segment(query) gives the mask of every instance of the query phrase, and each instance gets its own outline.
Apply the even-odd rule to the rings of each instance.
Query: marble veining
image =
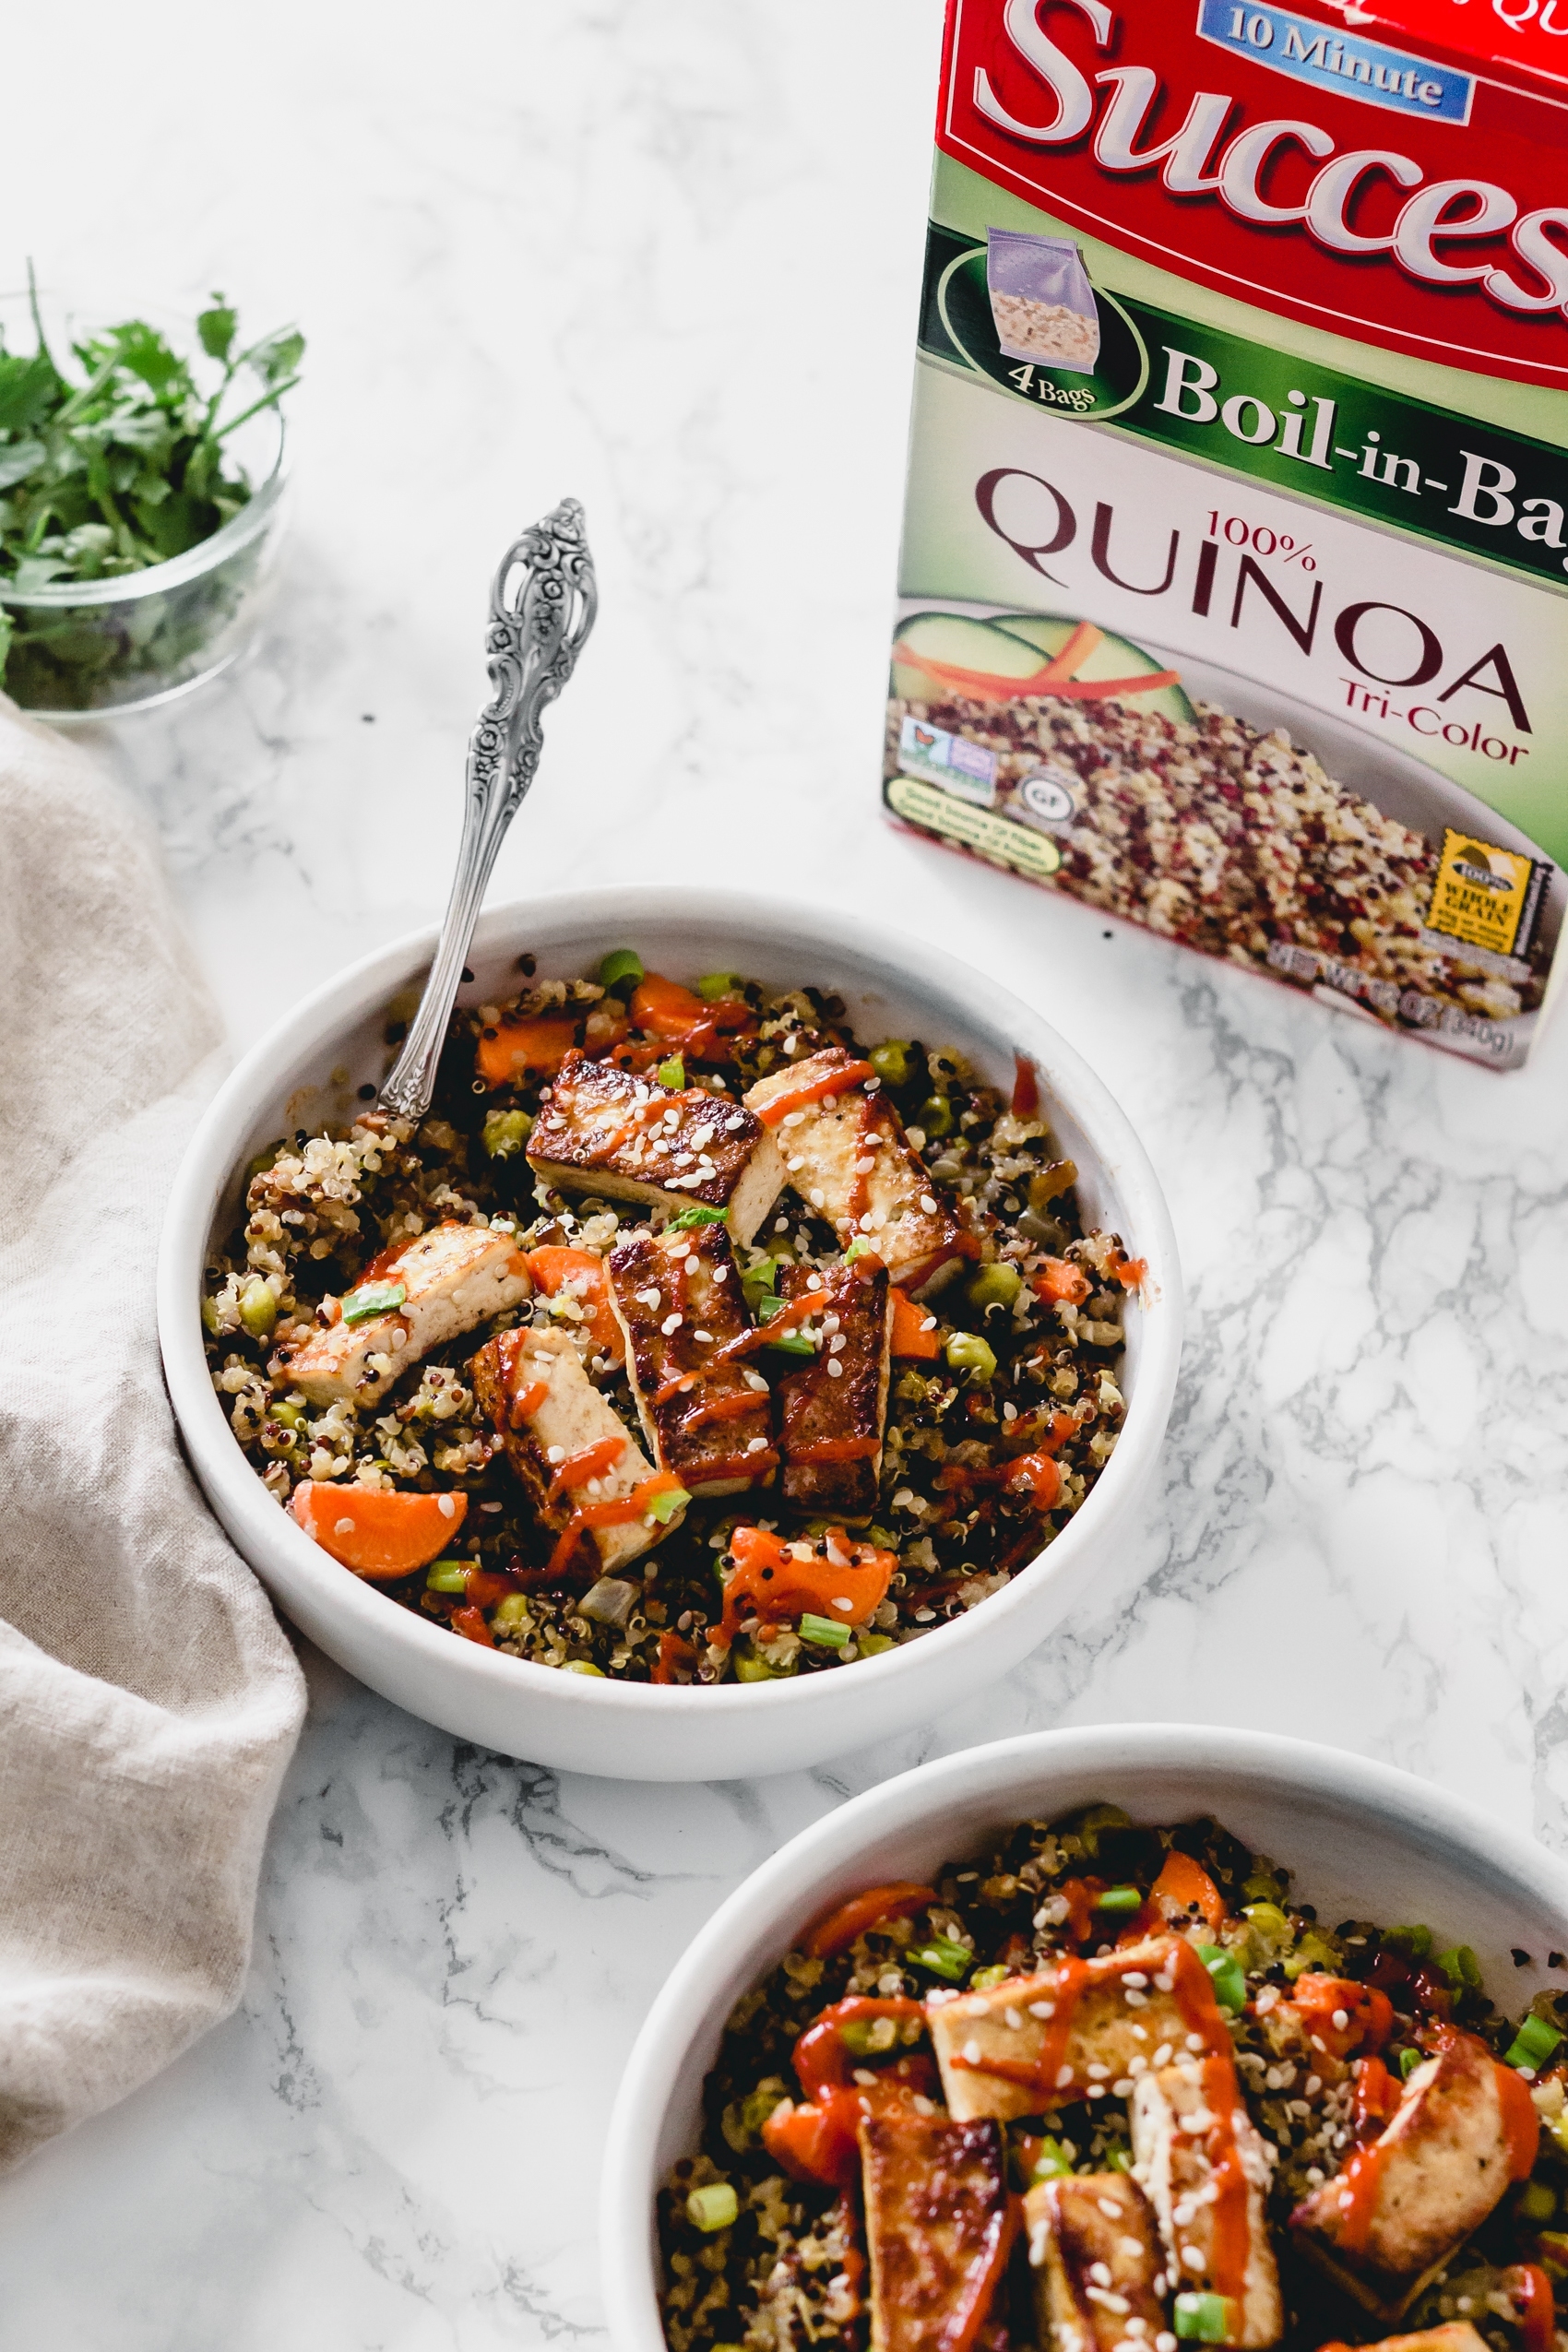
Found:
[[[1145,1136],[1172,1205],[1190,1294],[1190,1336],[1163,1470],[1138,1536],[1050,1643],[983,1697],[873,1751],[776,1781],[675,1789],[571,1778],[473,1752],[401,1715],[313,1657],[311,1721],[276,1820],[244,2007],[161,2080],[0,2185],[0,2346],[131,2352],[471,2352],[602,2340],[594,2245],[597,2158],[625,2050],[667,1967],[725,1892],[791,1832],[887,1774],[975,1740],[1061,1723],[1172,1716],[1317,1735],[1408,1766],[1568,1847],[1568,1024],[1550,1022],[1532,1069],[1501,1080],[1162,944],[888,830],[874,786],[940,14],[938,1],[477,1],[462,11],[353,15],[279,0],[264,28],[218,11],[195,44],[171,0],[128,13],[86,0],[72,27],[96,65],[72,98],[72,171],[60,172],[53,110],[15,109],[0,165],[15,249],[82,311],[195,304],[221,284],[258,328],[296,311],[312,341],[295,422],[294,518],[272,612],[252,654],[217,691],[97,736],[157,829],[238,1049],[333,967],[439,911],[455,838],[490,566],[517,527],[569,490],[586,500],[605,607],[569,696],[548,717],[542,777],[502,857],[495,895],[659,876],[766,887],[935,937],[1040,1004],[1098,1066]],[[40,11],[7,34],[18,88],[58,74],[55,20]],[[127,123],[166,126],[140,145],[134,197],[122,179]]]

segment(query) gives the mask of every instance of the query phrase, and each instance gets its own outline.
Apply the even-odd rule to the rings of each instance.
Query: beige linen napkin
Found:
[[[220,1068],[219,1019],[179,930],[153,851],[120,792],[81,751],[0,701],[0,2168],[137,2086],[233,2007],[243,1988],[265,1831],[303,1714],[303,1678],[265,1596],[207,1511],[179,1453],[156,1347],[153,1271],[163,1197],[189,1130]]]

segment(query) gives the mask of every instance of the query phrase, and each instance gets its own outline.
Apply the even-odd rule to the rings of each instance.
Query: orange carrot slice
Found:
[[[933,1359],[940,1353],[935,1316],[896,1287],[891,1290],[893,1312],[891,1333],[891,1352],[894,1357],[924,1360]]]
[[[492,1087],[513,1082],[531,1071],[553,1075],[575,1043],[576,1023],[566,1019],[538,1019],[500,1025],[493,1031],[481,1034],[476,1055],[477,1073]]]
[[[295,1489],[291,1501],[292,1513],[303,1530],[337,1561],[368,1581],[397,1581],[426,1566],[452,1543],[467,1514],[467,1496],[367,1489],[355,1485],[306,1480]]]
[[[609,1301],[604,1261],[592,1253],[558,1245],[541,1245],[528,1253],[528,1268],[537,1288],[551,1297],[569,1288],[583,1304],[593,1345],[619,1363],[624,1360],[624,1340]]]

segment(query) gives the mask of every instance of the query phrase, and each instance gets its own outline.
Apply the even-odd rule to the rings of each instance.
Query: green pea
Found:
[[[967,1295],[971,1305],[980,1311],[994,1304],[1009,1309],[1018,1296],[1022,1287],[1022,1278],[1016,1265],[1005,1261],[999,1261],[981,1268],[968,1286]]]
[[[908,1041],[892,1039],[873,1048],[867,1057],[885,1085],[896,1088],[907,1084],[911,1074],[911,1046]]]
[[[608,953],[601,961],[598,975],[600,985],[609,991],[621,990],[636,986],[645,976],[644,966],[636,951],[624,948]]]
[[[705,975],[696,981],[696,993],[706,1002],[716,1002],[725,998],[739,996],[743,992],[744,982],[741,975],[731,972],[720,971]]]
[[[959,1373],[968,1372],[977,1384],[990,1383],[996,1372],[996,1357],[989,1344],[977,1335],[960,1331],[952,1334],[946,1344],[945,1358],[950,1369]]]
[[[282,1400],[270,1405],[268,1417],[283,1427],[297,1431],[303,1429],[306,1418],[304,1407],[290,1400]]]
[[[483,1148],[491,1159],[503,1159],[515,1156],[524,1146],[535,1123],[530,1115],[522,1110],[493,1111],[485,1118],[482,1134]]]
[[[953,1123],[951,1109],[946,1097],[932,1095],[920,1108],[915,1122],[929,1137],[944,1138],[950,1134]]]
[[[269,1335],[276,1322],[278,1310],[276,1298],[264,1277],[255,1274],[242,1285],[239,1296],[239,1309],[242,1324],[252,1336],[260,1339]]]

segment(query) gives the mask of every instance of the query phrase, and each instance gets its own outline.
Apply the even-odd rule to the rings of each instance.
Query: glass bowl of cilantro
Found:
[[[147,707],[196,685],[232,662],[248,636],[280,524],[284,470],[283,398],[298,381],[304,339],[291,327],[245,345],[232,307],[216,293],[187,339],[135,318],[52,348],[34,292],[30,301],[32,350],[12,351],[0,327],[0,677],[17,704],[59,723]]]

